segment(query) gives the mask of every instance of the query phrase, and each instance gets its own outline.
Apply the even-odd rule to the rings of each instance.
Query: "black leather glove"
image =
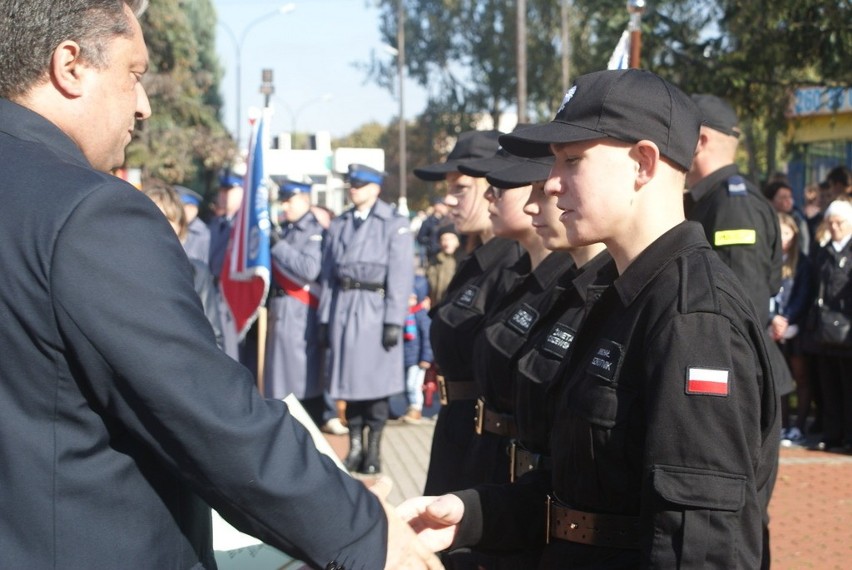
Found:
[[[328,348],[330,345],[330,337],[328,324],[319,324],[317,330],[317,340],[319,348]]]
[[[382,345],[387,351],[398,344],[400,338],[401,326],[390,324],[384,324],[383,328]]]

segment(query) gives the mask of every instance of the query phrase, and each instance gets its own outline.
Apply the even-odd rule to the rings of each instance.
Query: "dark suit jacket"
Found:
[[[6,100],[0,99],[0,367],[0,568],[179,568],[215,567],[211,551],[209,503],[238,528],[314,565],[345,564],[345,568],[381,568],[385,558],[387,523],[379,504],[369,492],[316,451],[309,437],[280,401],[261,399],[248,371],[219,351],[192,284],[190,264],[167,220],[147,197],[119,179],[92,169],[72,140],[44,118]]]

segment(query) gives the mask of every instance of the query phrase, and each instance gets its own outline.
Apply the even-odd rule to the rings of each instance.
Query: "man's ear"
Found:
[[[51,79],[58,90],[69,97],[78,97],[83,94],[82,77],[86,67],[81,60],[81,46],[73,41],[67,40],[58,45],[52,55],[50,62],[50,71]]]
[[[652,180],[656,174],[656,171],[661,159],[658,147],[655,143],[647,140],[641,140],[636,143],[631,150],[631,154],[637,164],[636,179],[637,188],[640,188]]]

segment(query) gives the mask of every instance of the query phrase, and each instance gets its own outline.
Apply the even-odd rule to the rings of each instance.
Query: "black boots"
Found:
[[[350,446],[349,451],[344,461],[345,467],[351,472],[356,472],[368,475],[374,475],[381,473],[380,445],[382,430],[375,430],[368,427],[367,447],[365,452],[363,442],[363,427],[355,427],[350,425],[349,435],[350,441]]]
[[[363,436],[362,427],[350,426],[349,432],[350,446],[348,454],[344,462],[346,468],[350,471],[359,471],[363,460],[363,445],[362,440]]]
[[[368,436],[368,444],[366,453],[359,473],[372,475],[381,473],[380,445],[382,430],[370,429]]]

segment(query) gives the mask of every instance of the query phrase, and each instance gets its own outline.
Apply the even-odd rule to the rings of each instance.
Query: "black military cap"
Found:
[[[739,121],[736,113],[729,103],[722,99],[712,94],[695,94],[691,97],[701,112],[702,124],[706,126],[729,136],[740,137]]]
[[[381,185],[387,173],[362,164],[353,163],[349,165],[346,179],[352,187],[358,188],[370,183]]]
[[[487,181],[493,186],[498,188],[509,189],[530,185],[530,184],[543,181],[547,179],[554,162],[555,157],[551,156],[546,157],[522,159],[518,162],[504,168],[490,172],[486,176]]]
[[[492,157],[463,160],[458,164],[458,170],[464,174],[474,177],[484,177],[490,172],[504,168],[524,160],[523,158],[509,153],[506,149],[499,147],[496,153]],[[522,123],[515,126],[512,132],[531,126],[529,123]]]
[[[658,146],[661,154],[686,170],[690,167],[697,142],[701,119],[695,104],[679,89],[651,72],[636,69],[602,71],[580,76],[565,96],[552,122],[500,136],[500,143],[512,154],[529,157],[541,157],[551,154],[549,145],[607,138],[633,143],[642,140],[650,140]]]
[[[502,132],[494,130],[490,131],[467,131],[460,134],[456,143],[445,162],[438,163],[414,169],[414,173],[418,178],[428,181],[437,181],[444,180],[449,172],[459,171],[459,163],[473,159],[493,157],[498,149],[498,138]]]

